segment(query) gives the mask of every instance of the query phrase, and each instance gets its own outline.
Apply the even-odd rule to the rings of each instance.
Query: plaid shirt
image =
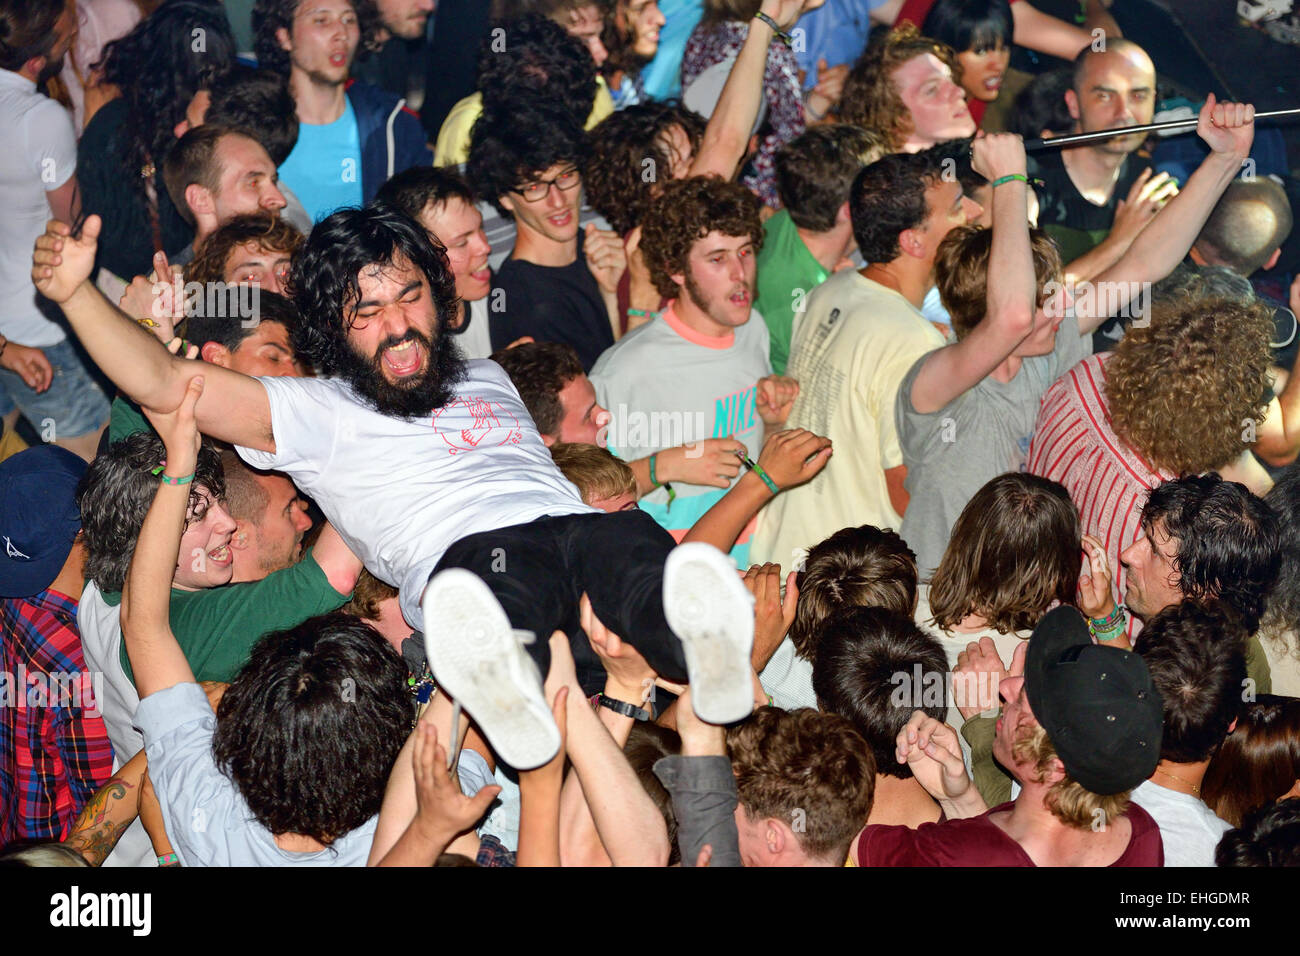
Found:
[[[85,803],[112,775],[114,756],[86,668],[76,621],[77,602],[55,591],[46,590],[30,598],[0,599],[0,813],[0,845],[16,839],[64,839]]]

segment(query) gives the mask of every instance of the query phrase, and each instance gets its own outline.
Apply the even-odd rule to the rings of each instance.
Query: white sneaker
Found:
[[[558,752],[562,740],[543,692],[541,676],[495,596],[478,576],[465,569],[453,568],[438,573],[429,582],[421,599],[428,664],[438,684],[473,717],[502,761],[517,769],[528,770],[546,763]]]
[[[683,643],[694,710],[701,720],[720,726],[748,717],[753,708],[751,656],[753,641],[753,598],[740,579],[732,559],[711,545],[697,542],[680,545],[671,552],[665,563],[663,585],[664,611],[669,625]]]

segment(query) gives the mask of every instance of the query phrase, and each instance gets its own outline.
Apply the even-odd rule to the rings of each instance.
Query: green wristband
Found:
[[[1019,181],[1028,184],[1029,180],[1026,174],[1010,174],[998,178],[992,182],[991,186],[995,188],[1000,185],[1015,181]]]

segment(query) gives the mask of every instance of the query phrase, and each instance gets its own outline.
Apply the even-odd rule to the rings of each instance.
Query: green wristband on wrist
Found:
[[[1027,185],[1030,179],[1024,174],[1008,174],[994,180],[991,185],[993,188],[1010,182],[1017,181],[1023,182]]]

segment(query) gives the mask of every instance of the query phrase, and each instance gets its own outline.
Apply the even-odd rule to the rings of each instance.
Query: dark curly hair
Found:
[[[611,115],[588,133],[589,153],[584,173],[585,198],[622,236],[641,223],[665,184],[673,178],[674,162],[665,137],[673,126],[680,127],[686,135],[694,152],[699,149],[706,123],[700,116],[675,102],[636,104]]]
[[[593,107],[597,90],[596,76],[591,57],[583,43],[549,17],[534,13],[493,23],[484,38],[478,58],[478,89],[482,93],[483,110],[505,119],[522,112],[520,99],[539,98],[572,116],[580,126],[584,125]]]
[[[1193,763],[1210,759],[1220,747],[1241,710],[1246,676],[1245,645],[1249,635],[1232,610],[1216,601],[1202,603],[1193,600],[1166,607],[1146,622],[1132,649],[1144,658],[1153,683],[1163,702],[1164,721],[1160,757],[1173,763]]]
[[[1281,562],[1282,540],[1280,522],[1271,507],[1240,483],[1224,481],[1218,474],[1208,474],[1164,482],[1151,492],[1140,516],[1144,533],[1154,541],[1154,524],[1161,520],[1166,534],[1177,541],[1177,552],[1172,565],[1179,577],[1178,588],[1185,597],[1204,600],[1218,598],[1240,616],[1249,633],[1256,631],[1268,596],[1275,583]]]
[[[420,415],[451,400],[452,388],[464,375],[464,366],[453,340],[444,333],[448,319],[455,315],[458,304],[453,274],[443,247],[420,223],[384,203],[373,202],[364,207],[340,209],[316,225],[294,261],[289,287],[302,319],[294,335],[295,352],[322,374],[340,376],[348,380],[362,397],[376,407],[402,399],[390,390],[382,395],[384,381],[352,347],[347,338],[360,294],[359,273],[374,265],[392,266],[400,257],[409,261],[428,281],[435,317],[430,373],[420,388],[405,392],[408,409],[397,414]]]
[[[253,647],[248,661],[220,701],[212,746],[213,757],[221,771],[234,782],[257,822],[273,834],[300,833],[327,845],[366,823],[379,811],[390,772],[411,726],[413,710],[407,690],[407,667],[401,658],[373,627],[351,616],[337,613],[311,619],[294,628],[266,635]]]
[[[581,123],[555,105],[532,94],[515,103],[516,113],[498,115],[486,109],[472,129],[466,172],[479,195],[491,202],[504,217],[514,218],[501,202],[501,198],[527,180],[557,164],[571,164],[581,170],[586,161],[586,142]]]
[[[236,45],[222,5],[212,0],[168,0],[125,36],[108,44],[97,67],[102,67],[105,83],[117,86],[126,105],[126,134],[128,146],[121,159],[121,170],[127,183],[144,197],[144,183],[139,171],[151,160],[159,168],[175,140],[174,129],[184,118],[192,98],[199,90],[209,88],[235,61]]]
[[[166,458],[164,442],[149,428],[131,435],[111,445],[91,462],[78,485],[77,497],[87,555],[84,572],[103,592],[119,592],[123,589],[136,542],[146,515],[153,502],[159,481],[152,471]],[[225,496],[225,482],[219,454],[206,441],[199,450],[189,501],[190,522],[201,520],[208,505],[199,490],[202,485],[215,500]]]
[[[941,181],[946,169],[945,160],[953,158],[957,150],[954,145],[942,144],[916,153],[891,153],[864,167],[854,180],[849,193],[850,212],[854,235],[865,262],[879,264],[891,262],[902,254],[898,236],[905,230],[921,228],[929,214],[926,197],[927,188]]]
[[[295,255],[305,239],[294,226],[278,216],[260,212],[236,216],[222,225],[207,238],[185,270],[185,280],[203,283],[225,281],[225,267],[230,254],[237,246],[253,243],[265,251],[286,253],[291,257]]]
[[[1249,814],[1239,827],[1224,834],[1215,851],[1215,865],[1219,867],[1300,867],[1300,798],[1290,798],[1265,805]]]
[[[567,384],[585,373],[578,355],[570,345],[559,343],[526,343],[514,348],[499,350],[490,357],[505,370],[521,397],[540,434],[557,437],[564,412],[558,395]]]
[[[210,103],[203,123],[222,125],[245,133],[261,144],[277,167],[285,161],[295,146],[299,132],[299,123],[294,99],[286,76],[266,69],[253,69],[238,63],[230,72],[214,81],[210,91]]]
[[[908,21],[889,31],[873,32],[865,50],[854,64],[845,81],[839,106],[839,115],[841,120],[879,133],[888,139],[893,149],[901,149],[914,128],[909,110],[903,102],[893,79],[894,72],[905,63],[918,56],[932,54],[956,73],[956,63],[953,51],[943,43],[921,35],[915,25]]]
[[[694,243],[714,231],[733,237],[749,236],[756,252],[762,247],[764,237],[757,198],[744,186],[715,177],[691,177],[669,183],[644,221],[641,248],[653,282],[662,296],[676,298],[682,291],[670,276],[687,272],[689,254]]]
[[[653,59],[637,53],[634,48],[636,34],[626,15],[628,0],[617,0],[612,5],[612,9],[605,17],[605,23],[601,38],[608,56],[600,68],[601,73],[607,80],[611,80],[619,73],[624,73],[628,82]]]
[[[287,77],[291,70],[290,54],[281,47],[275,33],[282,28],[291,35],[295,11],[304,0],[255,0],[251,14],[251,24],[254,36],[255,53],[259,67]],[[356,60],[363,60],[381,47],[380,33],[382,22],[374,0],[350,0],[357,16],[360,38],[356,54]]]
[[[1255,429],[1264,419],[1267,407],[1263,397],[1271,392],[1268,371],[1271,363],[1270,340],[1274,330],[1273,309],[1262,304],[1186,295],[1153,303],[1149,324],[1140,327],[1134,322],[1106,364],[1105,392],[1115,432],[1151,464],[1179,475],[1209,472],[1235,461],[1254,440]]]
[[[1265,497],[1280,522],[1282,547],[1278,577],[1261,620],[1260,638],[1271,642],[1278,655],[1293,667],[1300,665],[1300,463],[1288,466]]]
[[[1040,138],[1045,130],[1057,135],[1068,133],[1075,125],[1063,95],[1072,87],[1072,71],[1068,68],[1062,68],[1039,74],[1017,94],[1009,120],[1010,130],[1026,139]]]
[[[917,708],[940,722],[947,720],[948,663],[943,647],[936,638],[920,630],[910,615],[902,615],[884,608],[859,606],[842,609],[825,622],[812,681],[819,709],[846,717],[872,749],[877,774],[903,779],[914,776],[908,764],[900,764],[895,757],[898,735]],[[935,685],[943,690],[937,694],[929,690]]]

